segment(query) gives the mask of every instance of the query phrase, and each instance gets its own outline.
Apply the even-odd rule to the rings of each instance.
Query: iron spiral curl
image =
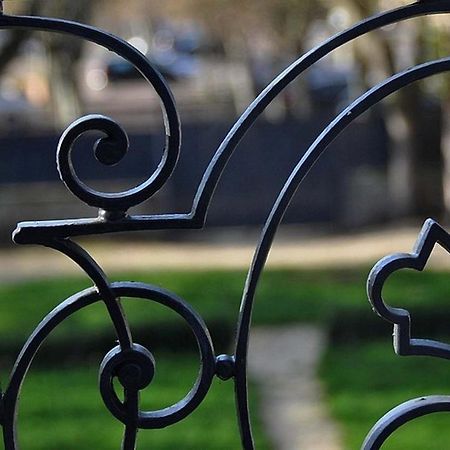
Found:
[[[99,380],[100,391],[105,404],[113,415],[136,433],[139,428],[149,429],[162,428],[180,421],[189,415],[203,400],[208,392],[216,372],[216,360],[209,332],[203,320],[193,308],[178,296],[164,289],[143,283],[131,282],[117,282],[110,285],[116,298],[124,297],[158,303],[178,314],[188,325],[195,337],[200,357],[200,368],[193,386],[184,398],[169,407],[155,411],[139,411],[139,391],[148,386],[152,380],[155,372],[155,361],[151,353],[144,347],[134,342],[130,348],[123,349],[120,345],[114,348],[105,356],[100,367]],[[3,429],[6,450],[18,450],[16,438],[17,430],[16,418],[18,414],[20,390],[29,369],[41,346],[59,325],[78,311],[102,300],[101,296],[96,288],[89,288],[72,296],[60,304],[42,320],[24,346],[15,364],[8,387],[3,396],[4,413],[3,418]],[[132,408],[128,408],[127,402],[120,401],[113,387],[113,380],[116,376],[124,388],[125,398],[135,398]]]
[[[100,115],[89,115],[74,121],[63,134],[58,147],[58,166],[61,177],[69,189],[78,197],[90,205],[113,211],[125,210],[148,199],[161,188],[170,176],[178,160],[181,138],[180,123],[174,99],[169,87],[164,79],[145,56],[133,46],[116,36],[91,26],[60,19],[40,17],[0,15],[0,29],[31,29],[49,32],[67,34],[96,44],[118,55],[130,63],[154,89],[160,100],[165,130],[165,144],[161,159],[156,169],[144,183],[128,191],[114,194],[101,193],[90,188],[78,179],[71,163],[70,154],[73,144],[86,131],[102,131],[107,136],[96,142],[95,150],[96,157],[101,163],[109,165],[118,163],[128,150],[128,136],[121,126],[111,119]]]

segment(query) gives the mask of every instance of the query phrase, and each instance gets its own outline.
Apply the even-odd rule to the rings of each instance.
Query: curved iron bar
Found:
[[[250,105],[231,129],[215,153],[200,183],[190,212],[183,214],[150,215],[138,216],[126,216],[110,222],[106,225],[102,217],[95,219],[82,219],[55,221],[25,222],[20,223],[14,233],[14,241],[21,244],[32,243],[42,237],[64,237],[115,232],[126,230],[130,231],[164,229],[181,229],[202,228],[212,196],[228,161],[239,143],[256,120],[279,93],[309,67],[336,49],[369,32],[388,25],[423,15],[450,13],[450,0],[430,0],[415,3],[376,15],[362,21],[347,30],[337,34],[299,58],[269,84]],[[63,21],[66,27],[72,26],[76,28],[77,24]],[[14,24],[13,17],[9,17],[10,23]],[[78,29],[76,35],[83,37]],[[44,19],[49,22],[54,19]],[[2,23],[0,16],[0,28]]]
[[[407,268],[422,271],[425,267],[435,245],[439,244],[450,253],[450,236],[434,219],[426,219],[412,253],[399,253],[390,255],[377,262],[369,274],[367,285],[368,298],[375,312],[381,317],[394,324],[393,340],[395,352],[399,355],[416,355],[429,356],[450,359],[450,345],[439,341],[428,339],[411,338],[411,316],[408,310],[387,305],[384,301],[382,291],[385,282],[391,274],[398,270]],[[363,450],[379,449],[394,431],[404,424],[416,418],[438,412],[450,412],[450,396],[429,396],[408,401],[394,408],[383,416],[373,427],[369,432],[362,446]]]
[[[106,133],[108,137],[98,140],[95,149],[97,158],[103,163],[110,164],[115,164],[124,156],[128,148],[128,138],[124,130],[115,122],[111,119],[99,116],[88,116],[80,119],[70,126],[62,136],[59,146],[59,155],[58,160],[60,172],[69,189],[89,205],[96,206],[111,211],[120,211],[124,212],[130,207],[143,202],[149,198],[162,187],[172,173],[178,159],[181,140],[180,125],[178,114],[172,94],[166,82],[145,56],[134,47],[118,37],[90,26],[61,19],[38,17],[0,15],[0,29],[15,29],[20,28],[68,34],[96,44],[115,53],[130,62],[154,88],[161,102],[165,129],[166,141],[162,158],[155,172],[145,181],[141,185],[124,192],[113,194],[100,193],[79,182],[70,161],[70,150],[77,138],[86,132],[98,130]]]
[[[257,285],[265,265],[275,234],[292,198],[303,180],[316,162],[331,142],[350,124],[363,113],[389,95],[414,82],[442,72],[450,71],[450,57],[426,63],[409,69],[393,76],[368,91],[357,99],[334,119],[318,137],[305,153],[288,178],[276,200],[268,218],[265,223],[247,277],[241,304],[237,335],[235,345],[235,372],[236,398],[244,448],[253,449],[253,443],[248,403],[247,382],[247,359],[249,334],[254,301]]]
[[[57,239],[41,244],[60,252],[68,257],[84,270],[87,275],[91,278],[105,304],[114,327],[122,350],[132,349],[132,338],[128,323],[119,298],[116,298],[105,273],[93,258],[84,249],[74,242],[69,239],[60,240]]]
[[[409,311],[402,308],[392,307],[386,304],[383,299],[382,292],[385,281],[396,271],[407,268],[422,271],[425,267],[434,247],[437,243],[450,253],[450,236],[434,219],[426,219],[412,253],[397,253],[383,258],[375,264],[368,277],[367,286],[368,297],[374,311],[381,317],[394,324],[393,340],[395,352],[399,355],[413,355],[432,356],[450,360],[450,345],[439,341],[428,339],[411,338],[411,317]]]
[[[152,381],[155,361],[149,351],[137,344],[133,344],[131,349],[122,350],[118,346],[106,355],[100,367],[99,382],[101,394],[106,406],[115,417],[125,424],[124,449],[133,448],[131,444],[138,428],[152,429],[165,427],[180,421],[190,414],[203,400],[209,390],[213,378],[216,372],[216,361],[212,342],[206,325],[201,317],[190,305],[174,294],[161,288],[142,283],[130,282],[111,283],[111,289],[115,297],[124,297],[156,302],[172,310],[184,319],[194,334],[200,354],[200,364],[199,373],[193,387],[183,399],[169,407],[155,411],[145,412],[134,409],[138,402],[138,392],[146,387]],[[58,305],[54,310],[47,315],[35,329],[22,349],[13,368],[9,384],[3,396],[3,415],[2,420],[5,450],[17,450],[16,425],[20,390],[26,375],[39,349],[46,339],[58,325],[78,311],[103,299],[95,288],[89,288],[74,295]],[[112,380],[116,375],[126,391],[126,400],[123,404],[115,393]]]
[[[407,401],[394,408],[382,417],[374,426],[368,434],[362,445],[361,450],[378,450],[395,431],[403,425],[417,418],[439,412],[450,412],[450,396],[439,396],[435,395],[433,396],[421,397]]]
[[[247,108],[225,138],[210,163],[201,182],[194,200],[193,211],[195,215],[204,219],[216,185],[227,162],[241,140],[257,119],[274,99],[293,81],[303,72],[336,49],[366,34],[379,28],[415,17],[432,14],[450,13],[450,0],[433,0],[419,2],[375,15],[359,22],[348,29],[335,35],[297,59],[270,83]]]

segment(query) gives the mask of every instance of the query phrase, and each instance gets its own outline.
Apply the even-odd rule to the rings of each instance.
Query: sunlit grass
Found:
[[[122,437],[123,427],[109,412],[103,404],[97,385],[98,370],[94,364],[88,366],[84,364],[71,368],[59,368],[31,371],[23,388],[19,419],[19,432],[21,449],[30,450],[54,449],[75,450],[93,448],[97,450],[119,448]],[[233,383],[215,380],[205,400],[193,414],[180,423],[161,430],[143,430],[138,433],[139,448],[154,448],[160,450],[178,449],[189,450],[207,449],[218,450],[240,448],[240,443],[234,407]],[[172,355],[166,354],[157,356],[157,373],[154,382],[142,394],[142,409],[157,409],[168,406],[182,399],[193,384],[198,368],[198,357],[194,354]],[[255,413],[256,438],[258,449],[270,449],[261,432],[262,431]]]
[[[448,361],[424,357],[400,357],[395,355],[389,340],[374,342],[357,342],[330,346],[322,366],[321,376],[325,383],[328,401],[332,412],[341,425],[344,437],[346,450],[354,450],[359,449],[366,435],[373,425],[388,411],[399,404],[410,399],[426,395],[450,393],[449,372]],[[442,450],[449,447],[450,437],[449,427],[450,413],[439,413],[412,421],[394,433],[384,446],[382,450]]]
[[[339,270],[270,270],[264,274],[256,295],[254,318],[256,324],[276,324],[298,322],[317,322],[326,324],[340,311],[366,314],[372,317],[371,310],[366,298],[365,286],[368,270],[343,269]],[[133,273],[112,277],[116,280],[142,281],[161,286],[175,293],[193,306],[207,322],[225,322],[233,324],[237,318],[246,273],[242,271],[206,271],[202,272],[166,272],[147,274]],[[3,345],[21,342],[47,313],[65,298],[91,285],[89,280],[81,278],[61,278],[0,286],[0,327]],[[387,286],[386,297],[392,304],[430,307],[447,306],[450,290],[446,272],[435,272],[419,273],[412,271],[403,271],[392,277]],[[111,329],[110,324],[104,307],[100,304],[90,308],[89,314],[74,315],[71,327],[61,331],[60,338],[69,337],[75,332],[82,334],[93,332],[97,335]],[[164,308],[150,308],[148,302],[137,302],[125,301],[129,317],[134,326],[138,327],[153,323],[166,323],[176,316],[164,312]],[[378,320],[373,314],[373,322]]]
[[[393,355],[390,343],[381,344],[368,341],[367,331],[374,330],[382,322],[371,310],[366,298],[365,285],[368,270],[278,270],[265,273],[257,292],[253,324],[276,325],[297,322],[316,323],[333,331],[339,340],[333,340],[322,368],[333,413],[342,425],[348,450],[359,448],[367,432],[380,416],[402,401],[426,394],[448,393],[449,389],[447,363],[426,358],[400,358]],[[104,305],[100,302],[77,313],[54,331],[36,359],[44,364],[35,366],[25,384],[20,419],[20,435],[23,450],[43,449],[118,448],[123,429],[104,407],[97,386],[98,366],[102,356],[115,345],[115,336]],[[197,357],[188,353],[196,348],[193,336],[183,332],[184,321],[171,311],[151,302],[122,299],[136,340],[156,353],[159,378],[148,388],[143,398],[146,407],[163,407],[180,399],[192,385],[198,365]],[[161,286],[180,296],[198,311],[212,331],[216,353],[228,352],[238,314],[245,273],[240,271],[207,271],[203,272],[170,272],[146,274],[124,274],[113,279],[143,281]],[[203,405],[187,420],[165,430],[142,431],[139,435],[139,448],[222,449],[240,448],[233,402],[232,384],[216,381]],[[0,351],[9,355],[15,354],[39,321],[63,299],[89,286],[89,280],[68,278],[36,281],[0,286]],[[391,305],[410,308],[413,313],[413,332],[424,333],[418,337],[429,337],[427,328],[441,328],[448,323],[446,311],[449,311],[450,286],[446,272],[416,272],[409,270],[393,275],[386,285],[384,296]],[[450,438],[445,432],[448,415],[442,414],[415,421],[394,435],[386,448],[393,450],[434,450],[446,448]],[[4,360],[0,376],[4,389],[9,368]],[[382,336],[388,336],[391,328],[385,325]],[[351,345],[342,341],[348,333]],[[168,355],[167,348],[179,351]],[[262,433],[257,432],[258,440],[263,440]],[[47,352],[52,359],[41,358]],[[268,448],[263,442],[257,448]],[[359,332],[366,340],[359,341]],[[76,352],[83,347],[82,355]]]

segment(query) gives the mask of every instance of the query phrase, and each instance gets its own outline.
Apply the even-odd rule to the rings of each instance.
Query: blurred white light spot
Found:
[[[148,46],[147,42],[143,38],[136,36],[137,37],[133,37],[128,40],[128,43],[133,46],[145,55],[148,51]]]
[[[106,88],[108,83],[108,79],[107,75],[104,70],[100,69],[92,69],[87,72],[86,79],[87,86],[92,90],[96,91],[100,91]]]
[[[342,7],[337,6],[337,7],[332,8],[331,12],[330,12],[328,17],[328,21],[334,28],[338,30],[342,30],[346,28],[350,25],[351,21],[351,17],[349,11]]]

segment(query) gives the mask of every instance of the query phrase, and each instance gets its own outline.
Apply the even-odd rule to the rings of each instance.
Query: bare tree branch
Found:
[[[33,31],[29,29],[15,29],[9,32],[7,40],[0,50],[0,76],[3,74],[9,65],[18,55],[23,45],[29,38]],[[39,15],[42,7],[42,0],[32,0],[29,12],[32,15]]]

